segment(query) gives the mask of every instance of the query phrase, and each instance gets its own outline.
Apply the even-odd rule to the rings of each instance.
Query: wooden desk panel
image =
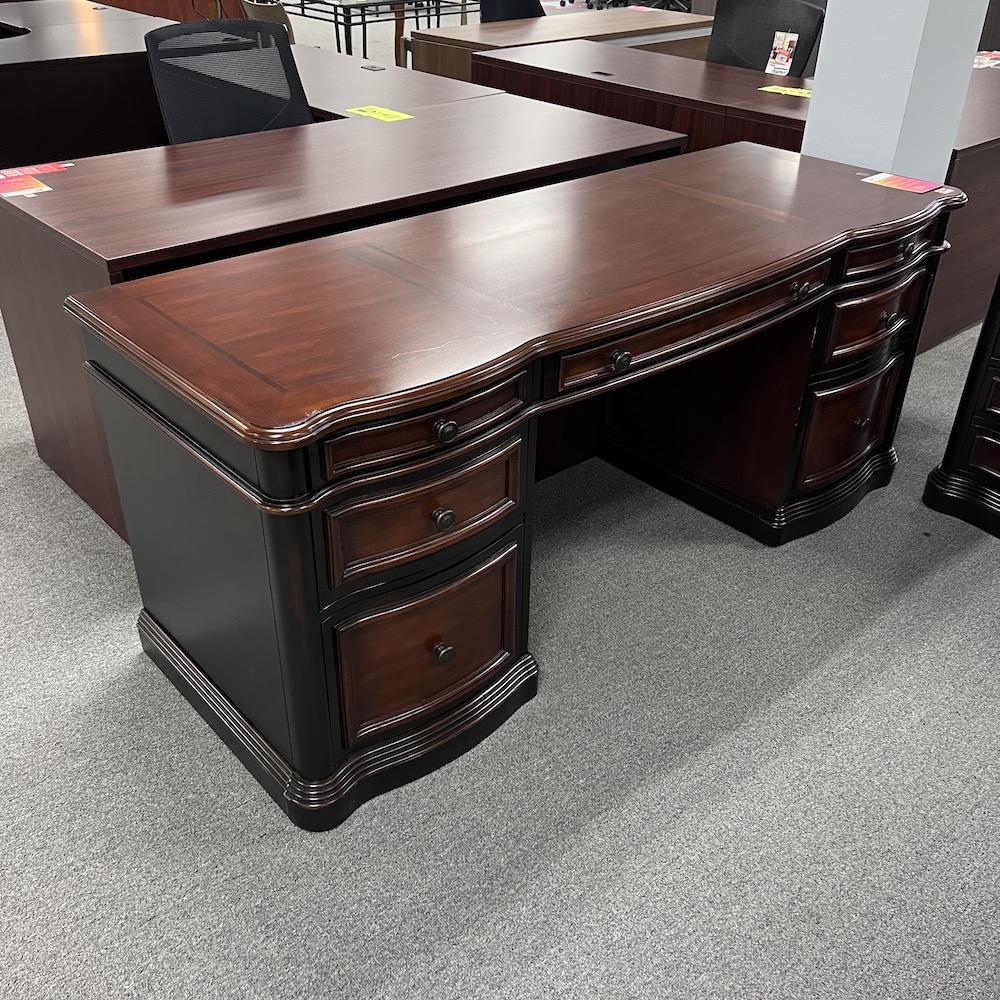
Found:
[[[150,272],[369,223],[373,221],[668,155],[683,145],[684,136],[501,94],[426,108],[410,108],[413,118],[391,124],[355,116],[299,128],[128,152],[82,161],[61,173],[45,175],[52,190],[32,199],[17,198],[0,201],[0,302],[40,457],[122,535],[125,531],[101,423],[79,365],[79,330],[61,314],[61,303],[68,294]],[[391,79],[421,78],[409,71],[394,70]]]
[[[600,454],[703,505],[772,544],[831,522],[888,479],[895,461],[892,438],[948,210],[963,201],[959,191],[912,194],[860,182],[857,169],[750,144],[736,144],[144,279],[74,297],[67,306],[82,322],[123,490],[144,609],[139,623],[144,647],[298,824],[315,829],[337,825],[368,797],[429,771],[474,744],[535,693],[538,667],[527,646],[533,463],[546,415],[597,397],[605,401]],[[356,554],[340,527],[369,516],[399,525],[388,542],[374,529],[355,538],[376,553],[359,578],[330,571]],[[891,324],[879,323],[879,307],[899,310]]]
[[[604,10],[589,10],[558,17],[535,18],[411,31],[412,63],[414,69],[463,80],[471,80],[472,52],[549,43],[571,39],[590,39],[618,45],[668,43],[671,35],[677,41],[710,35],[712,17],[652,9],[639,11],[622,8],[612,8]]]
[[[166,135],[159,112],[144,46],[145,33],[171,22],[80,0],[34,0],[4,3],[0,9],[0,24],[29,31],[0,40],[0,166],[5,167],[81,157],[165,142]]]
[[[727,142],[746,140],[798,150],[805,121],[808,99],[761,93],[760,87],[774,85],[776,78],[768,74],[631,48],[605,45],[581,39],[472,55],[472,79],[476,82],[533,98],[687,132],[691,151]],[[808,82],[784,77],[781,85],[802,86]]]

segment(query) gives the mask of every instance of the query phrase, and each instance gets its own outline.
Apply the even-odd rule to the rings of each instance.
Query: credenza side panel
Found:
[[[84,352],[82,330],[63,310],[62,304],[67,295],[110,285],[110,273],[69,249],[10,211],[0,211],[0,305],[38,454],[76,493],[123,537],[127,535],[102,421],[90,386],[83,373]]]

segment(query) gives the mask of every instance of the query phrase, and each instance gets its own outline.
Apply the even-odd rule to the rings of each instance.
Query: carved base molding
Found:
[[[965,521],[995,536],[1000,538],[1000,493],[967,476],[946,473],[938,466],[928,477],[922,497],[924,503],[930,508]]]
[[[479,743],[537,693],[538,666],[533,656],[527,654],[472,698],[405,734],[360,748],[345,758],[333,774],[318,780],[304,778],[265,741],[221,691],[144,609],[136,623],[145,652],[205,719],[297,826],[314,831],[328,830],[342,823],[356,808],[374,796],[427,774]]]

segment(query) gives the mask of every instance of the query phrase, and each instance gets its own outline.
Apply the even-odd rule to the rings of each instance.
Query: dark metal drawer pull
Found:
[[[446,665],[454,660],[456,653],[455,648],[440,641],[434,648],[434,655],[438,664],[442,665]]]
[[[456,421],[443,419],[436,422],[434,426],[434,432],[438,441],[443,444],[449,444],[454,442],[458,435],[459,427]]]
[[[614,350],[610,356],[610,362],[612,370],[617,373],[622,373],[628,370],[632,361],[632,356],[630,352],[626,351]]]
[[[432,520],[437,530],[443,532],[452,528],[456,522],[456,516],[453,509],[437,508],[431,515]]]

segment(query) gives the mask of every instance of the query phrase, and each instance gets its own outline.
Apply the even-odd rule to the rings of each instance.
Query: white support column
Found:
[[[829,0],[802,152],[875,169],[938,182],[945,179],[989,0]]]

